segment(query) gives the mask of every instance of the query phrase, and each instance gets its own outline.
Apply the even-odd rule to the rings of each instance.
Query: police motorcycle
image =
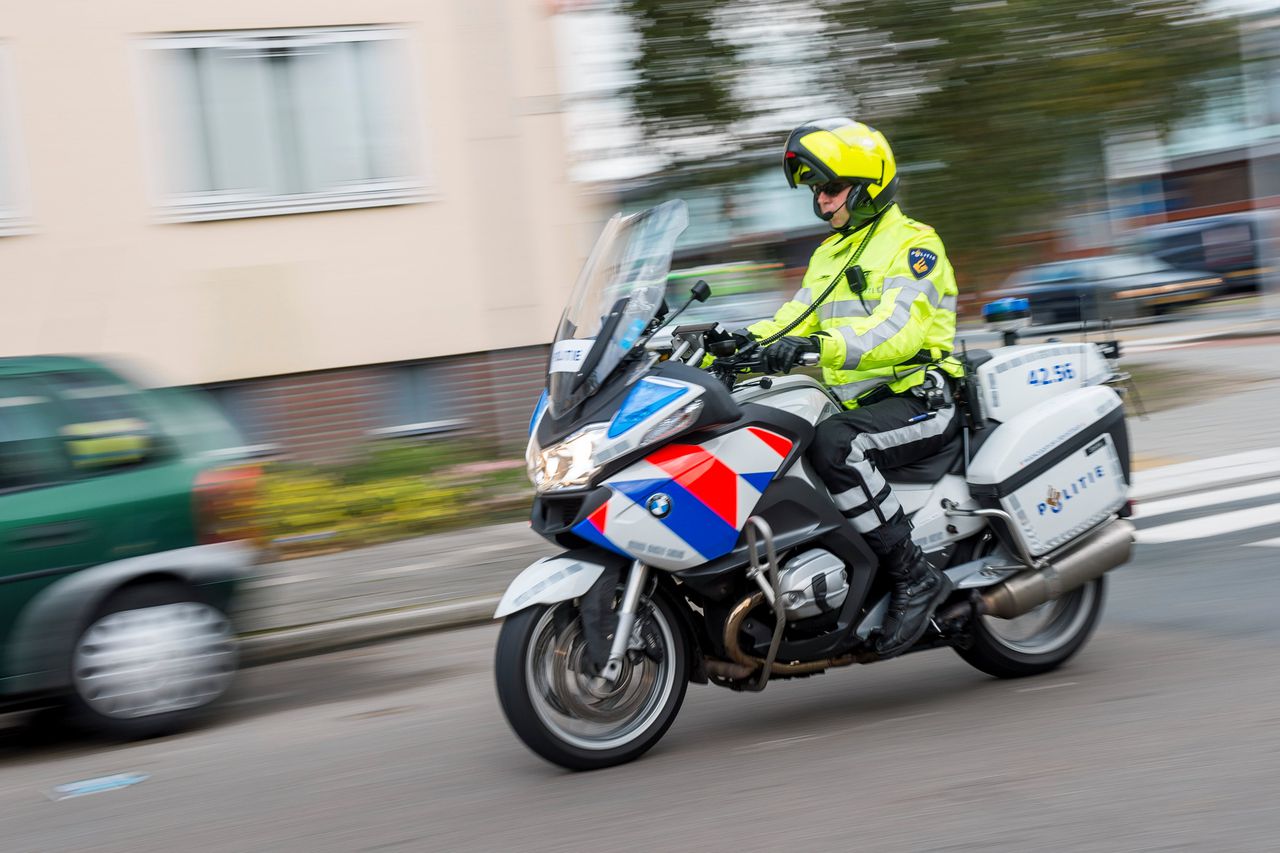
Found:
[[[675,241],[688,223],[684,202],[672,201],[638,214],[610,219],[586,264],[552,343],[547,386],[531,420],[527,462],[535,489],[532,529],[566,550],[531,565],[510,583],[494,615],[503,619],[495,655],[496,688],[505,717],[522,741],[541,757],[574,771],[601,768],[634,760],[657,742],[674,721],[690,681],[756,692],[773,680],[811,676],[836,667],[877,661],[873,636],[885,616],[890,586],[872,551],[839,511],[804,457],[817,423],[841,409],[826,387],[805,375],[765,377],[760,346],[741,348],[716,324],[676,326],[662,346],[653,337],[710,289],[700,281],[683,307],[671,312],[663,298]],[[955,584],[913,651],[947,647],[984,673],[1009,679],[1052,671],[1081,649],[1101,616],[1108,571],[1129,560],[1134,530],[1128,520],[1129,448],[1121,398],[1113,388],[1118,347],[1052,342],[966,353],[966,379],[939,391],[960,406],[965,426],[951,447],[926,463],[882,471],[913,520],[914,539]],[[1017,325],[1017,309],[999,321]]]

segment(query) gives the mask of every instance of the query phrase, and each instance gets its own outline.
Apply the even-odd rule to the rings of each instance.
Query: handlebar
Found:
[[[763,348],[753,344],[732,355],[719,357],[713,364],[713,371],[731,387],[735,377],[748,373],[767,373]],[[811,352],[800,355],[799,366],[806,367],[817,366],[820,362],[820,353]]]

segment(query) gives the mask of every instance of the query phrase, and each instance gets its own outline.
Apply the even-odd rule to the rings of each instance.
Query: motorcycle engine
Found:
[[[847,572],[843,561],[829,551],[818,548],[804,551],[785,562],[779,574],[779,582],[781,597],[788,620],[793,621],[809,618],[837,609],[844,603],[848,590]]]

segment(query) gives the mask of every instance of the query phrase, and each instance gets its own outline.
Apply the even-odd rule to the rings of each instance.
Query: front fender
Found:
[[[606,569],[604,563],[578,557],[570,553],[541,559],[524,569],[510,584],[498,605],[493,618],[499,619],[535,604],[549,604],[580,597],[586,593]]]

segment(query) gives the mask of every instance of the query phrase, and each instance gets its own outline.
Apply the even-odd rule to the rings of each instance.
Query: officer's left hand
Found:
[[[791,368],[798,364],[802,355],[813,352],[820,352],[820,348],[816,340],[810,337],[799,337],[791,336],[783,338],[766,349],[764,354],[766,367],[771,372],[788,373]]]

